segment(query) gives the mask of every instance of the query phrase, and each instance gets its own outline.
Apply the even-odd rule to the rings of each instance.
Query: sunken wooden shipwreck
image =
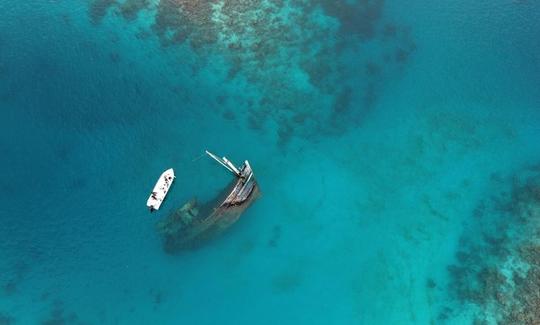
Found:
[[[163,244],[165,252],[173,254],[183,250],[197,248],[229,227],[237,221],[241,215],[260,195],[259,187],[249,162],[246,160],[240,168],[235,167],[226,157],[220,158],[207,151],[208,155],[234,174],[235,178],[215,199],[200,205],[195,198],[186,203],[156,225],[158,233],[163,237]]]

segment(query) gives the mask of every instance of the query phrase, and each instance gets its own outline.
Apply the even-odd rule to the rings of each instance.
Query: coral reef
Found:
[[[498,188],[497,193],[490,193],[490,198],[479,203],[473,214],[474,224],[464,233],[460,242],[460,249],[456,254],[456,264],[448,267],[451,279],[449,289],[454,299],[463,304],[475,304],[478,308],[476,318],[478,323],[490,323],[494,320],[500,324],[540,324],[540,242],[537,237],[540,232],[540,173],[530,168],[519,172],[507,179],[495,173],[491,178],[494,188]],[[444,320],[450,315],[447,309],[440,311],[439,318]],[[481,231],[481,237],[476,234]]]
[[[533,248],[536,252],[534,258],[526,257],[526,260],[531,267],[522,278],[519,274],[514,274],[514,280],[516,284],[516,290],[512,298],[516,299],[511,308],[504,316],[500,323],[503,324],[540,324],[540,255],[538,255],[540,247],[537,246]]]
[[[229,64],[228,79],[241,78],[249,82],[245,86],[259,94],[259,99],[254,101],[241,98],[234,105],[236,112],[226,110],[223,114],[224,119],[232,120],[234,116],[245,116],[245,123],[254,130],[265,131],[264,125],[273,121],[278,127],[278,144],[286,145],[294,136],[314,140],[323,135],[338,134],[358,125],[365,119],[384,87],[385,81],[408,61],[415,46],[409,29],[388,20],[384,14],[384,2],[380,0],[361,0],[355,1],[337,0],[233,0],[229,1],[215,0],[208,1],[164,0],[152,4],[147,0],[126,0],[120,3],[109,0],[94,0],[91,5],[90,14],[92,21],[97,22],[114,6],[127,21],[135,20],[140,10],[149,10],[156,18],[151,30],[164,47],[188,45],[203,63],[215,55],[222,57]]]

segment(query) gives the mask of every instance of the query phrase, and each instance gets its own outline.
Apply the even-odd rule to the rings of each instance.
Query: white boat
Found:
[[[150,210],[152,212],[159,209],[167,194],[175,178],[174,172],[175,171],[171,168],[163,172],[159,178],[150,195],[147,201],[147,206]]]

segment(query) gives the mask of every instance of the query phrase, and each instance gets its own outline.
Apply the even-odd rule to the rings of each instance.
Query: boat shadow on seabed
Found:
[[[184,250],[197,248],[229,227],[237,221],[241,215],[260,195],[259,188],[248,160],[238,170],[226,157],[220,158],[208,152],[206,153],[235,175],[235,179],[212,201],[199,205],[195,197],[155,225],[157,231],[163,238],[163,247],[166,253],[173,254],[178,253]]]

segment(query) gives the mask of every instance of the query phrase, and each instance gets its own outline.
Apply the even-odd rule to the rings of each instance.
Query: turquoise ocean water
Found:
[[[24,1],[0,0],[0,44],[0,324],[532,324],[540,322],[540,125],[540,8],[535,1],[509,1],[258,0],[206,1],[162,0]],[[154,224],[194,195],[203,201],[214,196],[231,177],[211,160],[199,158],[206,148],[239,163],[249,158],[263,195],[226,233],[196,250],[172,256],[164,252]],[[149,214],[144,203],[159,173],[172,166],[178,176],[168,199],[158,213]]]

